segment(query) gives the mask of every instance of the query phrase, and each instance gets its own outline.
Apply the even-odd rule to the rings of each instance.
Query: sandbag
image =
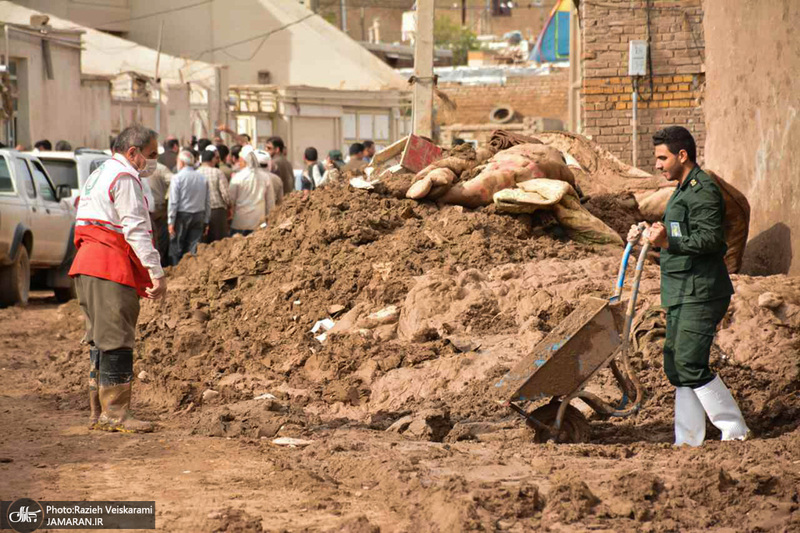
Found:
[[[469,160],[454,156],[450,156],[436,161],[432,163],[416,174],[415,181],[420,180],[428,176],[431,172],[445,168],[451,170],[456,176],[460,176],[462,172],[469,170],[478,164],[478,161],[474,160]]]
[[[553,206],[553,212],[560,225],[564,227],[571,239],[584,244],[608,244],[624,246],[624,242],[620,235],[601,220],[594,216],[582,206],[576,195],[571,194],[564,196],[560,202]]]
[[[662,220],[665,212],[667,203],[675,191],[675,187],[668,187],[653,191],[649,191],[633,195],[636,197],[640,213],[643,215],[645,221],[650,222],[654,222]]]
[[[749,234],[750,210],[749,202],[741,192],[712,171],[706,171],[711,178],[715,180],[721,190],[725,203],[725,214],[724,225],[725,237],[728,248],[724,260],[729,273],[736,273],[741,269],[745,248]]]
[[[417,181],[410,186],[406,193],[406,197],[408,198],[417,200],[425,198],[430,191],[432,187],[432,180],[428,177],[426,177],[418,181]]]
[[[500,211],[516,213],[531,213],[539,209],[551,209],[559,223],[567,232],[571,239],[586,244],[611,244],[623,246],[624,242],[617,232],[595,217],[582,206],[574,190],[567,182],[547,179],[534,179],[517,184],[517,189],[508,189],[497,192],[494,196],[494,201]]]
[[[540,179],[535,179],[518,183],[516,189],[505,189],[498,192],[494,195],[493,200],[499,211],[511,213],[532,213],[540,209],[549,209],[566,195],[571,193],[569,184],[558,180]]]
[[[504,189],[515,188],[517,183],[534,179],[553,179],[563,181],[574,187],[575,182],[574,177],[563,161],[561,154],[558,150],[541,145],[522,144],[500,152],[491,158],[479,175],[469,180],[458,183],[440,199],[444,203],[462,205],[472,208],[490,204],[493,200],[494,194]]]
[[[520,144],[541,144],[541,141],[535,138],[520,134],[514,133],[504,130],[497,130],[492,133],[492,137],[490,138],[489,145],[499,152]]]

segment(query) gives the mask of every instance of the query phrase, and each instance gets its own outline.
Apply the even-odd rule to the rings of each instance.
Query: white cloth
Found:
[[[268,173],[258,168],[250,166],[236,173],[232,176],[229,188],[229,193],[233,206],[233,218],[230,228],[238,230],[253,230],[257,228],[275,204],[275,194]],[[255,157],[250,150],[250,157]]]
[[[148,202],[144,194],[144,188],[137,170],[120,154],[115,154],[112,158],[106,161],[89,176],[82,189],[75,219],[106,224],[120,231],[144,267],[148,269],[151,278],[155,279],[165,277],[160,262],[160,256],[153,244]]]

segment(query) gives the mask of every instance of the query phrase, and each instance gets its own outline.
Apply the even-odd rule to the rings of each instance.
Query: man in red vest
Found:
[[[91,428],[124,432],[147,432],[153,430],[153,423],[136,420],[130,415],[131,385],[133,378],[133,350],[140,297],[155,299],[162,297],[167,289],[159,254],[154,245],[148,207],[141,180],[155,172],[157,161],[157,133],[140,125],[133,125],[121,132],[114,144],[114,156],[93,172],[82,188],[76,217],[75,240],[77,251],[70,273],[75,282],[81,307],[86,321],[86,341],[90,346],[90,388]]]

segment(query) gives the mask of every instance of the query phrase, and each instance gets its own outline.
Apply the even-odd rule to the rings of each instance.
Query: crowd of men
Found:
[[[294,168],[288,159],[286,146],[281,137],[275,136],[268,139],[263,150],[254,148],[248,134],[237,134],[221,125],[220,132],[231,134],[235,143],[229,148],[222,138],[194,140],[183,148],[177,139],[170,137],[164,141],[155,172],[147,179],[152,225],[163,266],[176,265],[186,253],[195,253],[199,242],[210,243],[225,237],[239,234],[245,236],[266,223],[269,212],[282,201],[284,196],[299,188],[306,198],[310,191],[338,179],[343,172],[363,170],[375,154],[374,142],[354,143],[349,148],[349,158],[346,163],[340,150],[331,150],[322,162],[315,147],[308,147],[304,152],[302,177],[296,183]]]

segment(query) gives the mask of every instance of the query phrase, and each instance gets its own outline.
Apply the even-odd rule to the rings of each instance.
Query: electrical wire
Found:
[[[269,37],[274,34],[304,21],[312,17],[317,16],[314,12],[307,15],[287,24],[264,33],[239,41],[222,46],[209,49],[201,52],[192,59],[198,60],[206,54],[221,51],[235,60],[240,61],[250,61],[255,57]],[[262,39],[252,54],[246,58],[240,58],[226,51],[226,49],[253,41]]]

